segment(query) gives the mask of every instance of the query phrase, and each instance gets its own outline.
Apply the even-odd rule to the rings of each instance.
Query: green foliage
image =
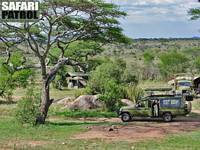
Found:
[[[111,111],[116,110],[114,109],[119,108],[120,104],[120,99],[125,97],[126,93],[126,92],[123,87],[124,86],[131,83],[137,83],[138,81],[136,77],[128,72],[128,70],[126,70],[126,63],[120,59],[114,59],[116,60],[111,60],[106,63],[104,63],[97,67],[91,74],[91,76],[87,86],[86,91],[91,94],[101,94],[101,98],[100,99],[104,101],[108,110]]]
[[[76,111],[66,110],[68,111],[64,110],[65,111],[56,110],[56,111],[52,109],[50,110],[50,114],[54,116],[54,115],[57,116],[61,116],[71,118],[84,118],[93,117],[104,118],[104,117],[106,118],[117,117],[117,114],[114,112],[106,112],[101,110],[97,110],[83,111]]]
[[[65,56],[67,57],[71,57],[77,60],[83,61],[81,60],[85,59],[86,62],[89,56],[93,56],[102,52],[104,50],[100,47],[100,43],[98,43],[94,41],[89,40],[87,41],[77,41],[70,44],[67,51],[65,52]]]
[[[104,101],[107,109],[109,110],[107,111],[116,111],[114,110],[119,109],[120,105],[120,99],[124,97],[124,92],[123,87],[116,83],[115,81],[111,80],[107,82],[104,88],[105,92],[100,96],[100,99]]]
[[[94,94],[104,93],[105,91],[105,87],[107,83],[111,80],[112,80],[118,84],[119,84],[121,80],[121,76],[123,73],[123,71],[125,68],[116,63],[119,63],[115,61],[109,61],[111,62],[104,63],[96,68],[96,70],[91,73],[91,76],[89,81],[88,86],[92,91],[93,95]]]
[[[101,57],[96,57],[88,59],[87,63],[88,67],[87,68],[87,72],[90,72],[95,70],[96,68],[97,67],[104,63],[108,62],[109,60],[109,58],[105,57],[103,57],[99,56]]]
[[[137,76],[131,73],[130,72],[127,68],[122,75],[121,80],[122,83],[126,85],[127,84],[138,84],[138,82],[139,82],[137,77],[135,77]]]
[[[12,64],[13,69],[15,69],[20,66],[23,65],[24,59],[23,54],[20,52],[16,52],[12,54],[10,58],[10,64]]]
[[[195,65],[199,72],[200,70],[200,56],[198,57],[197,57],[195,61]]]
[[[131,84],[126,87],[127,97],[129,99],[135,103],[144,95],[144,91],[139,87],[135,84]]]
[[[32,74],[33,76],[33,71],[29,69],[18,69],[23,65],[24,61],[23,56],[21,53],[13,53],[10,58],[8,63],[4,63],[6,62],[3,60],[0,61],[0,96],[5,98],[9,100],[12,95],[12,92],[15,88],[20,87],[26,87],[28,84],[28,79],[29,79]]]
[[[24,69],[26,70],[21,70],[14,72],[12,76],[13,80],[13,83],[14,81],[17,87],[22,87],[26,88],[26,87],[28,84],[28,80],[29,78],[33,73],[31,69]]]
[[[200,9],[198,8],[194,8],[196,9],[192,9],[189,11],[189,15],[190,15],[192,20],[195,20],[200,18]]]
[[[148,52],[146,52],[143,54],[144,60],[146,63],[151,63],[154,59],[154,55],[151,53],[147,51]]]
[[[179,53],[175,51],[168,53],[164,53],[158,58],[160,58],[160,62],[159,67],[160,67],[160,71],[163,75],[167,77],[168,76],[170,76],[174,74],[179,73],[185,72],[185,70],[189,67],[188,64],[189,59],[183,54],[181,53]]]
[[[52,83],[54,88],[61,90],[63,89],[61,88],[67,84],[66,78],[67,70],[67,69],[64,65],[58,72],[56,75],[56,77],[53,81]]]
[[[18,103],[17,107],[16,116],[17,120],[22,124],[25,124],[36,125],[36,118],[39,114],[39,108],[40,98],[40,94],[36,93],[32,87],[31,88],[27,90],[26,96],[21,99]]]

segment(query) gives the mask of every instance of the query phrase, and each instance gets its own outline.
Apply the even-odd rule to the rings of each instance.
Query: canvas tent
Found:
[[[88,75],[83,73],[67,73],[66,78],[67,78],[68,88],[82,88],[86,87],[88,78]]]

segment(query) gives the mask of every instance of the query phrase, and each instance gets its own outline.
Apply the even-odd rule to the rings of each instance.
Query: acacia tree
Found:
[[[59,69],[64,65],[78,66],[83,67],[80,63],[75,61],[69,57],[65,57],[66,52],[71,43],[82,40],[83,41],[90,41],[92,40],[99,43],[101,46],[107,43],[116,42],[127,42],[127,38],[122,34],[122,30],[119,26],[118,18],[126,15],[124,12],[120,11],[118,6],[110,3],[106,3],[101,0],[43,0],[41,3],[41,12],[40,19],[35,22],[14,23],[2,22],[1,25],[2,30],[0,35],[2,39],[18,37],[13,41],[20,41],[27,44],[30,49],[38,59],[40,65],[42,80],[42,85],[40,111],[40,115],[36,119],[37,124],[44,124],[47,116],[49,108],[53,101],[50,97],[50,84],[54,79]],[[57,61],[54,66],[48,69],[48,62],[47,64],[48,57],[51,53],[51,49],[57,47],[60,51],[60,55],[56,57]]]
[[[191,15],[191,19],[194,20],[199,19],[200,17],[200,8],[193,8],[195,9],[191,9],[189,12],[189,15]]]

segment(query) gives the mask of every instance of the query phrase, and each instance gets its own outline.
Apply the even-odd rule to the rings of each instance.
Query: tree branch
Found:
[[[77,66],[81,68],[82,68],[81,64],[69,58],[62,58],[60,59],[59,59],[57,64],[51,69],[47,75],[46,86],[46,87],[49,86],[49,85],[54,79],[57,73],[62,66],[67,65],[73,66]]]

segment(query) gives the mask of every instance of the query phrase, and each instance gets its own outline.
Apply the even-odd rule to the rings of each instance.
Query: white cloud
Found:
[[[200,3],[196,0],[105,0],[108,2],[112,2],[121,6],[123,10],[127,12],[128,14],[128,18],[129,22],[145,22],[158,21],[156,22],[165,21],[179,21],[188,20],[188,16],[187,13],[190,8],[200,7]]]

